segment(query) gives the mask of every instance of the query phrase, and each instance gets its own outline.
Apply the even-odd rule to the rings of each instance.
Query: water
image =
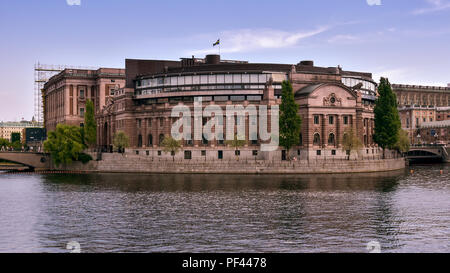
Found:
[[[0,174],[0,252],[67,252],[66,245],[71,241],[79,242],[82,252],[366,252],[367,242],[379,241],[382,252],[450,252],[450,165],[431,165],[427,166],[412,166],[415,171],[411,176],[409,170],[379,174],[337,175],[248,175],[173,175],[105,174],[77,175]]]

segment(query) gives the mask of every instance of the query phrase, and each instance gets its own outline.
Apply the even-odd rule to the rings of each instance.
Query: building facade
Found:
[[[43,92],[44,114],[44,125],[47,131],[55,130],[56,125],[60,123],[79,126],[84,122],[84,117],[86,100],[91,99],[94,104],[94,108],[97,113],[104,107],[106,100],[110,97],[112,90],[125,87],[125,69],[101,68],[96,70],[67,69],[49,79],[49,80],[44,86]]]
[[[421,142],[423,143],[424,139],[419,139],[421,125],[428,126],[434,122],[450,119],[450,87],[427,86],[411,85],[393,84],[392,87],[397,96],[397,100],[400,117],[403,130],[407,131],[409,135],[411,143],[415,144]]]
[[[24,133],[26,128],[31,128],[36,127],[36,124],[32,122],[26,121],[22,121],[20,122],[0,122],[0,138],[7,139],[5,140],[11,141],[11,134],[14,133],[20,133],[21,140],[25,139],[24,138]]]
[[[147,60],[126,60],[126,86],[113,91],[111,96],[106,99],[105,105],[97,115],[98,137],[98,145],[107,150],[112,149],[114,134],[122,130],[130,139],[130,150],[136,153],[156,157],[164,156],[161,145],[163,138],[171,134],[171,128],[179,118],[170,116],[174,107],[182,105],[194,112],[195,101],[201,98],[203,114],[206,107],[213,105],[224,109],[228,106],[254,106],[257,110],[264,106],[269,108],[281,104],[281,82],[288,79],[292,84],[295,99],[299,107],[298,112],[302,119],[302,130],[296,147],[292,149],[290,156],[281,148],[272,152],[261,151],[260,146],[265,143],[257,136],[251,136],[249,127],[255,125],[249,113],[242,117],[245,121],[245,144],[239,148],[230,147],[222,136],[213,140],[191,138],[182,140],[183,152],[176,156],[187,159],[202,158],[210,160],[232,158],[239,156],[244,158],[271,159],[294,157],[301,159],[321,158],[344,158],[347,154],[342,149],[342,143],[346,133],[351,129],[357,134],[364,146],[359,153],[372,157],[379,152],[373,140],[374,126],[373,106],[377,95],[377,86],[370,73],[345,71],[338,67],[317,67],[310,61],[303,61],[297,64],[276,64],[221,60],[219,55],[209,55],[204,58],[184,58],[179,61]],[[224,132],[231,131],[237,133],[238,116],[223,116]],[[207,126],[212,116],[204,115],[200,121],[191,118],[192,128],[199,122]],[[269,115],[268,131],[272,128]],[[228,122],[231,117],[234,121]]]

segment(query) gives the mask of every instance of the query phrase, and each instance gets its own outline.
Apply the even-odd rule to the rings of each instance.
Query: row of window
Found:
[[[170,76],[139,80],[136,83],[136,88],[154,87],[171,86],[197,85],[202,84],[233,84],[252,83],[256,84],[260,83],[264,84],[268,81],[272,74],[245,74],[237,73],[235,74],[224,74],[202,75],[176,76]]]
[[[142,89],[137,89],[135,94],[139,96],[140,95],[151,95],[158,94],[166,92],[172,92],[195,91],[200,91],[223,90],[263,90],[265,86],[263,85],[209,85],[201,86],[197,85],[195,86],[173,87],[160,88]],[[281,85],[274,85],[274,89],[278,89],[281,90]]]
[[[314,124],[318,125],[319,123],[320,125],[320,117],[319,115],[315,115],[313,116]],[[330,115],[328,118],[328,123],[331,125],[333,125],[335,120],[335,117]],[[349,125],[349,116],[343,116],[343,124],[347,125],[348,123]]]
[[[153,141],[153,135],[151,134],[149,134],[147,140],[147,146],[153,146],[154,142]],[[138,135],[138,147],[143,147],[143,139],[142,135]],[[164,134],[160,134],[159,136],[159,140],[158,145],[161,146],[165,136]],[[202,143],[203,145],[207,145],[210,143],[204,135],[202,137]],[[193,141],[191,140],[185,140],[184,143],[186,145],[193,145]],[[225,145],[225,141],[223,139],[221,140],[217,140],[217,144],[220,145]],[[256,140],[251,140],[251,144],[253,145],[257,145],[260,143]]]
[[[201,96],[203,102],[208,102],[213,101],[217,102],[236,101],[236,102],[243,101],[262,101],[262,95],[236,95],[226,96],[220,95],[218,96]],[[194,96],[188,97],[176,97],[162,98],[158,98],[141,100],[137,103],[148,105],[155,104],[169,103],[188,102],[194,102]]]

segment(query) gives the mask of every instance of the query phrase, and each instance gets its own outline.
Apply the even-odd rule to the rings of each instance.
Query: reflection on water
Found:
[[[70,241],[79,241],[82,252],[364,252],[369,241],[379,241],[384,252],[449,252],[450,222],[450,165],[435,165],[430,166],[414,166],[415,173],[410,175],[409,170],[398,172],[350,175],[160,175],[122,174],[58,175],[24,175],[0,174],[0,252],[67,252],[65,246]]]

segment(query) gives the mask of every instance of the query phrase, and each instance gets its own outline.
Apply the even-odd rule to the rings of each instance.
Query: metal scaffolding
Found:
[[[38,123],[43,124],[44,120],[44,109],[42,93],[42,89],[44,88],[44,84],[53,76],[56,75],[65,69],[99,69],[96,67],[81,67],[65,65],[52,65],[42,64],[38,62],[35,64],[34,69],[35,92],[34,95],[34,118]]]

